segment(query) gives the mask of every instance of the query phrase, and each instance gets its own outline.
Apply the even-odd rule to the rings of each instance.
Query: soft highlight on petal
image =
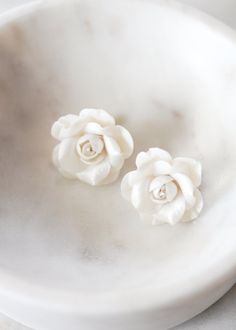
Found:
[[[57,155],[57,163],[60,168],[67,173],[72,177],[76,178],[76,172],[77,172],[85,168],[85,166],[80,160],[77,153],[76,148],[77,139],[73,138],[69,138],[71,139],[66,139],[61,142],[58,146]]]
[[[155,162],[153,165],[152,173],[154,176],[165,175],[169,175],[171,172],[172,167],[167,161],[163,161],[162,160]]]
[[[166,196],[167,196],[166,198],[168,202],[171,202],[176,196],[178,192],[178,189],[176,185],[172,180],[171,182],[167,183],[166,186]]]
[[[111,137],[105,136],[104,137],[104,141],[107,154],[109,158],[110,162],[113,167],[117,167],[119,169],[123,166],[124,162],[124,159],[119,145],[115,139]]]
[[[100,163],[95,165],[91,165],[87,167],[84,171],[78,172],[76,175],[80,180],[93,186],[102,184],[104,179],[108,176],[110,172],[111,166],[107,160],[106,158],[105,160]]]
[[[136,165],[138,169],[140,169],[150,164],[151,163],[159,160],[164,161],[171,163],[172,161],[172,159],[169,153],[166,151],[162,149],[158,148],[151,148],[146,152],[140,152],[137,156],[136,161]]]
[[[184,215],[182,220],[183,222],[187,222],[195,220],[198,217],[202,210],[203,206],[203,200],[201,192],[197,189],[196,188],[194,195],[195,193],[195,203],[193,207],[191,209],[187,210],[186,211]]]
[[[115,121],[114,117],[104,110],[102,109],[93,109],[87,108],[89,109],[84,109],[80,112],[79,117],[84,120],[88,122],[96,122],[100,124],[105,127],[106,126],[115,125]]]
[[[200,186],[202,178],[202,167],[200,162],[190,158],[184,158],[178,157],[180,158],[175,158],[173,164],[173,171],[176,173],[180,173],[185,175],[189,177],[192,181],[195,186],[198,187]]]
[[[132,137],[128,130],[121,126],[118,125],[116,126],[119,133],[118,135],[117,133],[117,141],[119,144],[125,159],[129,158],[132,154],[134,150],[134,142]]]
[[[180,192],[175,199],[174,201],[164,204],[159,211],[156,216],[157,221],[164,223],[168,223],[172,225],[174,225],[178,222],[180,221],[184,214],[186,209],[185,205],[185,201],[183,196]]]
[[[133,185],[132,191],[131,194],[131,203],[133,204],[134,208],[138,209],[139,212],[144,213],[153,213],[153,212],[155,208],[155,203],[150,199],[150,195],[149,190],[150,180],[143,180]]]
[[[160,189],[162,185],[166,184],[172,181],[174,179],[170,176],[166,176],[162,175],[164,176],[159,176],[152,180],[149,188],[149,191],[151,191],[155,189]]]
[[[141,178],[138,172],[139,171],[132,171],[128,173],[123,177],[123,178],[121,182],[121,193],[123,197],[124,198],[129,201],[131,201],[131,195],[132,189],[134,185],[134,184],[138,183]]]
[[[132,154],[134,150],[134,142],[132,137],[128,130],[121,126],[117,125],[116,126],[106,127],[108,128],[104,129],[104,136],[106,136],[114,138],[114,140],[116,140],[119,145],[121,151],[124,158],[125,159],[129,158]]]
[[[84,126],[77,115],[68,114],[68,115],[60,117],[52,126],[51,129],[51,136],[60,141],[61,141],[66,138],[69,138],[79,134],[80,133]]]
[[[185,175],[181,174],[174,174],[173,177],[176,181],[177,182],[184,197],[187,205],[187,208],[191,208],[194,204],[195,202],[194,189],[195,189],[193,185],[191,180]]]
[[[103,135],[103,130],[104,130],[102,126],[99,124],[95,122],[91,122],[87,123],[84,127],[84,131],[85,133],[99,135]]]

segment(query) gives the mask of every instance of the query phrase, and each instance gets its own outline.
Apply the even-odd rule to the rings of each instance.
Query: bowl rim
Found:
[[[58,311],[65,313],[70,312],[81,313],[84,315],[103,315],[135,312],[138,310],[146,310],[153,307],[161,309],[190,301],[199,296],[218,288],[227,282],[234,284],[236,281],[236,249],[232,251],[228,251],[208,267],[207,272],[211,277],[205,277],[201,268],[193,275],[184,277],[184,287],[177,281],[162,287],[149,287],[131,288],[127,290],[116,290],[107,292],[85,293],[78,291],[74,292],[70,291],[44,287],[40,285],[29,283],[25,280],[17,277],[0,268],[0,294],[5,297],[14,301],[24,302],[36,306]],[[179,3],[173,0],[167,2],[163,0],[146,0],[145,5],[161,6],[175,11],[178,15],[184,10],[191,19],[204,24],[215,32],[221,35],[236,46],[236,35],[235,31],[224,23],[215,18],[188,5]],[[24,17],[28,17],[40,8],[50,8],[71,2],[80,1],[78,0],[35,0],[37,1],[27,3],[8,10],[0,15],[0,29],[12,23],[16,20]],[[124,0],[134,4],[144,2],[143,0]],[[224,263],[225,267],[219,267],[220,262]]]

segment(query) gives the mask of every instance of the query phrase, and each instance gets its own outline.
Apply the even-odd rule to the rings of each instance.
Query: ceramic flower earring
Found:
[[[133,152],[134,146],[133,140],[131,134],[123,127],[116,124],[114,118],[104,110],[92,109],[84,109],[78,115],[70,114],[59,118],[53,125],[51,129],[51,135],[60,142],[54,149],[53,154],[53,162],[63,176],[67,178],[78,179],[91,185],[102,185],[111,183],[117,179],[126,159],[130,157]]]
[[[180,222],[187,222],[196,219],[201,211],[203,206],[202,196],[198,188],[201,183],[201,164],[193,159],[187,158],[177,158],[173,159],[168,152],[158,148],[151,148],[146,152],[142,152],[137,155],[136,162],[137,169],[125,175],[121,184],[121,191],[124,198],[131,202],[133,206],[139,213],[141,217],[145,222],[153,225],[167,223],[173,225]]]
[[[202,210],[203,204],[202,196],[198,188],[201,183],[202,170],[199,162],[190,158],[172,158],[168,152],[159,148],[151,148],[146,152],[142,152],[137,155],[136,162],[137,169],[125,175],[121,184],[121,191],[124,198],[131,202],[135,209],[139,212],[140,216],[146,223],[155,225],[167,223],[173,225],[180,222],[187,222],[196,219]],[[114,182],[118,177],[125,160],[130,157],[134,149],[133,137],[124,127],[116,125],[114,118],[104,110],[90,109],[84,109],[78,115],[70,114],[59,118],[53,125],[51,129],[52,136],[60,142],[53,150],[53,162],[63,176],[67,178],[78,179],[91,185],[102,185]]]

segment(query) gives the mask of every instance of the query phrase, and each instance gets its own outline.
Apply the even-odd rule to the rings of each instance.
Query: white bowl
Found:
[[[235,282],[236,274],[235,167],[236,161],[235,134],[236,106],[236,38],[234,32],[215,20],[184,6],[164,1],[112,0],[91,0],[65,1],[29,5],[0,16],[0,91],[1,113],[0,148],[1,152],[0,171],[1,196],[0,201],[0,311],[21,322],[38,330],[111,330],[163,330],[182,322],[202,311],[222,296]],[[152,146],[158,146],[169,150],[173,156],[189,156],[202,161],[204,171],[203,192],[205,203],[204,211],[196,223],[174,226],[149,227],[141,224],[135,211],[120,195],[120,180],[113,185],[94,188],[76,181],[69,181],[60,176],[51,163],[51,153],[55,142],[50,136],[50,127],[59,115],[78,111],[85,107],[103,108],[112,113],[134,135],[136,150],[134,157],[127,162],[122,174],[133,168],[135,156],[138,152]]]

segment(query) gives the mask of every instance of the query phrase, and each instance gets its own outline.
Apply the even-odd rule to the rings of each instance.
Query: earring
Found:
[[[78,115],[74,114],[69,114],[59,118],[52,126],[51,131],[51,135],[60,142],[53,150],[53,163],[64,177],[74,179],[78,179],[93,186],[106,184],[114,182],[118,178],[120,171],[124,164],[125,159],[129,158],[133,152],[134,148],[133,138],[129,132],[122,126],[116,125],[114,117],[103,110],[93,109],[84,109]]]
[[[196,219],[202,210],[203,204],[202,196],[198,188],[201,183],[202,170],[200,162],[190,158],[177,158],[173,159],[167,151],[157,148],[151,148],[146,152],[142,152],[137,155],[136,162],[137,169],[125,175],[121,183],[121,192],[124,198],[131,202],[133,206],[139,213],[142,220],[147,223],[155,225],[167,223],[173,225],[180,222],[187,222]]]

